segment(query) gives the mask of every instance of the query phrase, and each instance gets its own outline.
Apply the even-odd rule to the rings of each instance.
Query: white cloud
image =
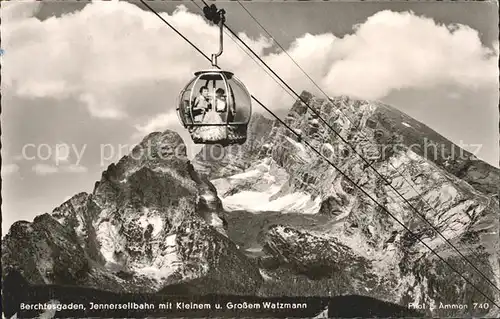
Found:
[[[83,173],[88,172],[88,168],[84,166],[80,165],[71,164],[71,165],[61,167],[64,172],[73,173]]]
[[[186,145],[188,157],[192,158],[201,150],[201,146],[193,143],[189,134],[179,123],[177,115],[175,111],[171,111],[169,112],[160,114],[156,116],[151,117],[144,125],[135,125],[136,132],[131,138],[136,142],[152,132],[161,132],[167,129],[173,130],[179,132],[179,134],[183,139]]]
[[[477,31],[465,25],[438,26],[432,19],[417,16],[412,13],[397,13],[389,11],[382,11],[372,16],[364,23],[358,26],[355,34],[336,40],[328,54],[334,56],[336,61],[332,64],[328,73],[322,82],[325,87],[332,88],[335,92],[373,99],[379,99],[385,96],[393,89],[410,88],[428,88],[436,85],[451,84],[471,88],[475,88],[496,83],[498,79],[498,70],[495,66],[497,58],[493,51],[482,46]]]
[[[82,165],[71,164],[67,165],[56,165],[41,163],[39,163],[32,166],[32,171],[41,176],[50,175],[58,173],[84,173],[88,172],[88,168]]]
[[[196,70],[209,67],[208,63],[189,45],[153,14],[127,2],[92,2],[80,11],[43,21],[32,18],[19,19],[2,25],[3,33],[2,44],[7,53],[4,58],[2,86],[24,96],[33,97],[49,96],[55,98],[74,97],[86,105],[93,116],[104,118],[122,118],[129,114],[130,109],[149,106],[130,102],[129,89],[151,86],[155,83],[168,83],[164,93],[152,100],[165,102],[166,110],[157,119],[136,127],[140,133],[162,122],[170,125],[175,119],[167,114],[174,109],[176,95]],[[473,87],[497,84],[498,76],[496,53],[481,45],[477,31],[463,25],[445,26],[437,24],[431,19],[408,13],[381,11],[370,17],[350,34],[340,38],[332,34],[306,35],[293,42],[288,51],[305,71],[330,95],[345,94],[368,99],[381,99],[393,90],[404,88],[424,88],[440,84]],[[262,102],[274,108],[287,107],[295,100],[287,94],[235,44],[226,36],[223,56],[218,61],[222,67],[233,71]],[[188,12],[184,6],[180,6],[172,15],[160,14],[208,55],[217,50],[217,27],[208,25],[202,16]],[[298,92],[307,89],[315,91],[311,83],[284,53],[273,53],[262,58]],[[266,38],[252,39],[240,32],[241,37],[262,56],[263,50],[272,46],[272,41]]]
[[[32,171],[36,172],[34,173],[41,176],[42,176],[54,174],[58,172],[59,172],[59,168],[53,165],[43,164],[44,163],[40,163],[32,166]]]
[[[0,15],[3,23],[19,20],[31,17],[38,12],[41,5],[40,1],[32,0],[24,0],[22,1],[4,1],[0,2],[1,9],[0,11]]]
[[[1,173],[2,177],[5,177],[18,172],[19,170],[19,166],[16,164],[3,164],[1,167]]]
[[[86,104],[91,114],[96,117],[114,119],[120,119],[126,117],[125,112],[119,108],[118,102],[114,101],[109,101],[115,98],[102,92],[98,94],[86,93],[82,93],[79,97],[80,101]]]
[[[179,123],[178,118],[174,110],[170,112],[161,114],[160,114],[148,120],[147,124],[141,125],[136,125],[135,127],[140,135],[146,135],[152,132],[157,131],[162,131],[166,129],[177,129],[181,127]]]

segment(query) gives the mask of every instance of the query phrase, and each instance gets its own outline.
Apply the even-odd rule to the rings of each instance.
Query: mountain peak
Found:
[[[249,122],[247,141],[242,145],[224,147],[207,144],[191,163],[186,155],[186,146],[178,133],[170,130],[148,134],[130,153],[107,167],[92,193],[78,193],[48,214],[41,215],[32,222],[16,222],[2,242],[2,267],[12,267],[24,275],[30,283],[74,284],[120,292],[149,292],[202,294],[327,295],[354,293],[406,305],[424,296],[428,302],[468,303],[463,297],[474,294],[472,287],[465,287],[458,277],[430,254],[426,248],[354,186],[354,182],[390,211],[420,239],[434,247],[447,259],[465,272],[470,270],[438,234],[426,224],[398,194],[402,194],[433,225],[463,251],[482,252],[474,258],[489,275],[498,273],[498,198],[496,194],[499,171],[465,153],[465,157],[451,157],[453,147],[458,147],[428,127],[394,108],[378,102],[364,101],[344,96],[321,99],[304,90],[300,97],[316,111],[312,113],[300,99],[292,106],[285,121],[301,138],[297,137],[278,122],[257,114]],[[493,290],[472,272],[471,277],[487,295],[493,295]],[[426,152],[424,138],[432,140],[442,152]],[[305,145],[305,140],[334,164],[335,168]],[[435,289],[436,285],[450,287],[445,293]],[[368,160],[375,173],[356,152]]]
[[[290,281],[296,276],[322,273],[326,278],[322,278],[323,285],[312,283],[312,294],[322,290],[324,286],[337,285],[339,277],[349,277],[340,291],[355,291],[377,297],[390,296],[391,300],[405,304],[419,298],[414,291],[425,295],[426,300],[461,300],[463,288],[472,293],[473,287],[464,288],[454,272],[439,263],[432,253],[379,207],[378,202],[421,239],[455,262],[461,259],[440,235],[423,220],[422,216],[463,252],[485,266],[489,274],[498,274],[498,199],[496,195],[500,171],[480,161],[425,125],[389,105],[342,96],[323,99],[304,91],[289,111],[285,121],[301,138],[276,121],[255,120],[254,124],[262,134],[257,138],[253,137],[237,150],[222,150],[218,160],[206,157],[203,150],[196,158],[196,166],[208,174],[219,192],[223,205],[235,213],[232,218],[247,225],[259,225],[262,229],[248,245],[263,257],[267,277],[283,279],[283,272],[288,272]],[[454,286],[458,294],[442,295],[427,284],[431,281]],[[492,287],[484,283],[480,288],[493,296]],[[338,269],[338,260],[349,260],[348,266]],[[324,156],[319,156],[303,143],[307,142]],[[328,261],[324,251],[332,251],[332,261]],[[426,141],[435,142],[436,148],[427,148]],[[369,194],[377,203],[366,196],[353,183]],[[246,229],[238,235],[252,238]],[[459,269],[470,269],[462,261]],[[481,256],[475,256],[474,251],[482,251]],[[242,217],[243,212],[252,212],[246,217]],[[474,273],[475,282],[482,280]],[[407,204],[399,194],[411,204]]]
[[[181,136],[177,132],[170,130],[166,130],[162,132],[154,132],[149,134],[138,144],[137,148],[132,151],[132,155],[139,150],[148,150],[150,154],[154,157],[158,157],[160,158],[165,157],[167,158],[175,156],[187,156],[186,151],[186,146]],[[148,149],[151,148],[151,151]]]
[[[252,267],[250,262],[227,237],[222,207],[215,188],[205,177],[199,176],[187,157],[185,144],[179,134],[171,130],[150,133],[127,155],[107,167],[91,194],[78,193],[48,214],[37,216],[33,223],[17,222],[3,242],[3,264],[16,266],[33,283],[78,284],[110,290],[151,292],[166,289],[171,285],[192,285],[197,292],[248,293],[254,291],[262,279],[258,271]],[[20,248],[26,253],[20,256],[16,251]]]

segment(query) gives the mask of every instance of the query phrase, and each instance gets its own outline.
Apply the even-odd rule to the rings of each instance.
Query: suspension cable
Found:
[[[288,57],[312,83],[328,100],[330,99],[329,95],[319,86],[288,52],[272,35],[243,4],[240,0],[235,0],[241,7],[260,27],[273,41]],[[396,168],[392,162],[388,161],[388,163],[392,168],[413,190],[418,196],[421,201],[425,204],[433,211],[437,213],[434,207],[423,197],[422,193],[417,190],[415,185],[410,181]],[[478,260],[480,259],[479,255],[468,245],[465,245],[468,249],[471,254]],[[350,123],[352,125],[354,124],[350,117],[342,110],[339,110]],[[361,129],[360,132],[362,137],[368,140],[368,138]],[[458,236],[458,235],[453,228],[449,227],[454,234]],[[403,153],[404,158],[408,158],[408,154]],[[290,94],[289,92],[286,93]]]
[[[291,93],[287,91],[288,89],[281,83],[274,79],[272,74],[266,69],[262,67],[256,59],[252,55],[247,52],[239,42],[235,40],[232,34],[230,33],[225,29],[224,28],[224,33],[237,45],[240,50],[244,53],[251,59],[270,77],[274,80],[276,84],[280,86],[286,93],[293,97]],[[191,2],[196,6],[203,12],[203,8],[194,1]]]
[[[383,205],[379,203],[376,199],[355,182],[345,173],[319,151],[314,148],[310,143],[303,139],[301,135],[294,130],[263,104],[252,94],[251,98],[273,116],[277,120],[294,134],[305,144],[334,168],[354,186],[369,198],[378,206],[392,218],[402,227],[415,239],[419,241],[433,253],[453,271],[456,273],[488,300],[498,308],[500,307],[492,298],[487,295],[466,277],[456,269],[418,236],[414,233],[396,217]],[[203,56],[209,61],[211,61],[211,59],[169,23],[150,6],[143,0],[139,1],[161,19],[166,24],[193,47]],[[231,30],[230,31],[234,36],[235,34]],[[286,83],[285,86],[289,87]]]
[[[287,51],[267,30],[252,14],[241,2],[240,0],[236,0],[238,3],[248,14],[264,31],[280,48],[301,71],[329,101],[330,97],[324,91],[307,73],[293,58]],[[417,194],[419,199],[433,212],[437,213],[434,207],[423,197],[422,193],[417,190],[415,185],[410,181],[396,168],[389,160],[388,163],[392,168],[413,190]],[[498,290],[500,291],[498,287],[486,276],[476,268],[476,266],[463,255],[442,233],[433,225],[428,220],[421,216],[425,221],[427,223],[456,251],[477,271],[492,285]],[[465,246],[478,263],[481,258],[478,253],[473,250],[469,245],[465,244]],[[349,122],[353,125],[353,123],[349,116],[341,110],[340,111]],[[360,129],[361,137],[367,139],[367,136]],[[458,236],[457,232],[449,226],[448,228],[457,236]],[[404,158],[408,158],[408,154],[403,153]],[[401,197],[404,195],[396,194]],[[275,83],[279,83],[275,79]],[[284,90],[289,94],[291,93]],[[415,210],[412,206],[411,208]]]
[[[352,145],[343,137],[325,120],[321,116],[318,111],[311,107],[307,101],[290,87],[278,74],[263,61],[261,57],[254,52],[245,42],[241,40],[235,32],[226,24],[225,25],[226,29],[244,45],[261,63],[263,65],[277,78],[311,111],[343,142],[353,150],[355,154],[359,156],[362,161],[365,162],[365,168],[370,167],[383,181],[389,187],[425,222],[451,247],[474,269],[491,285],[498,291],[500,292],[500,288],[495,284],[481,271],[447,238],[419,211],[393,186],[391,182],[378,171],[373,165],[374,164],[370,162],[360,154],[358,152],[354,146]],[[206,5],[205,0],[200,0]],[[395,170],[401,175],[402,175],[397,169]],[[330,100],[329,96],[327,100]]]

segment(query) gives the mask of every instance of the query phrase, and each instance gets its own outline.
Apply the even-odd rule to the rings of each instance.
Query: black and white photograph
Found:
[[[304,1],[268,0],[94,1],[0,1],[1,123],[2,318],[500,318],[500,179],[499,12],[498,1]]]

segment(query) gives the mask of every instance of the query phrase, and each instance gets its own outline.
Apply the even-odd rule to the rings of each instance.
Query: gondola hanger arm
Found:
[[[217,58],[222,55],[223,51],[223,29],[225,21],[226,21],[225,14],[226,13],[224,9],[219,9],[213,4],[203,8],[204,15],[207,20],[219,26],[219,51],[216,53],[211,55],[212,66],[217,67]]]

